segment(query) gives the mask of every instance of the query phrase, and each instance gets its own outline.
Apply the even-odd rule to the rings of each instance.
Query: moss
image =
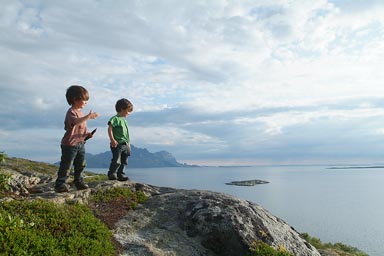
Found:
[[[98,218],[106,225],[111,229],[113,229],[116,222],[124,216],[131,210],[136,208],[138,203],[146,202],[147,198],[143,192],[139,191],[134,192],[129,188],[115,187],[117,188],[111,188],[109,189],[96,191],[92,196],[90,200],[89,206],[96,217]]]

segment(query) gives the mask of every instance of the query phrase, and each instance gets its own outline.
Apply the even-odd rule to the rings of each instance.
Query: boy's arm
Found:
[[[117,146],[118,144],[118,143],[114,138],[113,133],[113,129],[111,128],[113,128],[111,124],[109,124],[108,129],[108,135],[110,139],[110,144],[112,148],[113,146],[113,148]]]
[[[77,118],[73,120],[73,125],[75,125],[79,124],[83,122],[85,122],[90,119],[95,119],[100,115],[96,112],[92,112],[92,109],[88,114],[80,118]]]

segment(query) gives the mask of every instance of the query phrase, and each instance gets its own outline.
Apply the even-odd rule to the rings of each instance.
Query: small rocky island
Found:
[[[227,183],[224,184],[228,185],[245,186],[252,186],[260,184],[265,184],[269,183],[268,181],[258,180],[246,180],[242,181],[234,181]]]

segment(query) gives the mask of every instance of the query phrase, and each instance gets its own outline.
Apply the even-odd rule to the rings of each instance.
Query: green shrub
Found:
[[[319,238],[313,237],[312,237],[307,233],[301,233],[300,236],[308,242],[317,249],[324,249],[325,247]]]
[[[112,242],[112,234],[102,222],[94,217],[91,211],[85,205],[56,205],[50,202],[40,200],[31,202],[20,201],[2,202],[0,209],[0,255],[107,255],[116,255],[114,246]]]
[[[334,243],[336,244],[328,243],[322,243],[321,240],[315,237],[311,237],[308,233],[303,233],[302,232],[301,237],[311,244],[317,249],[330,250],[340,254],[341,255],[350,255],[363,256],[367,256],[369,255],[356,248],[342,243]]]
[[[250,256],[294,256],[285,250],[287,249],[280,247],[277,250],[265,243],[261,241],[256,241],[254,242],[253,242],[250,248]]]

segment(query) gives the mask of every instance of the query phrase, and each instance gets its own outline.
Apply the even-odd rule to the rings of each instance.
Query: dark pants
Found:
[[[83,142],[75,146],[69,146],[61,145],[62,154],[61,159],[60,166],[58,172],[58,176],[56,181],[56,185],[61,185],[59,184],[65,183],[69,176],[71,167],[73,164],[74,168],[74,181],[83,181],[82,174],[86,166],[85,153],[85,146]]]
[[[114,148],[111,147],[112,157],[109,169],[108,175],[113,175],[117,173],[118,178],[119,177],[125,174],[125,169],[128,163],[128,158],[130,155],[130,145],[126,143],[123,143],[119,144]]]

